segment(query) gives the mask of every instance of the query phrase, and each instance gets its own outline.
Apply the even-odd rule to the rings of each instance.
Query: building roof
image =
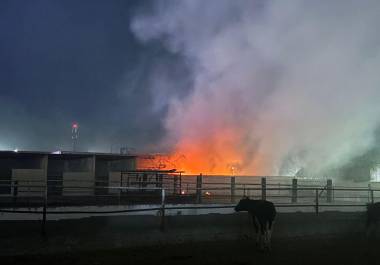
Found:
[[[42,151],[33,151],[13,150],[15,151],[8,150],[2,151],[0,151],[0,157],[22,157],[29,156],[27,157],[36,156],[42,156],[47,155],[50,157],[62,157],[79,158],[95,156],[100,157],[106,159],[113,159],[132,158],[137,157],[140,155],[134,154],[120,154],[112,153],[90,152],[83,152],[61,151],[52,152]]]

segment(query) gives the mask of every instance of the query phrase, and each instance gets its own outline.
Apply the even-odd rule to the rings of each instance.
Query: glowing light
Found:
[[[211,196],[211,193],[207,191],[205,193],[206,196]]]
[[[176,169],[183,172],[184,175],[197,175],[201,173],[207,175],[226,175],[230,176],[245,173],[242,166],[244,163],[244,151],[237,143],[237,138],[239,134],[236,132],[238,129],[225,128],[218,131],[218,134],[207,135],[204,137],[190,137],[181,139],[176,145],[172,153],[165,155],[160,154],[156,155],[152,155],[149,159],[139,159],[138,164],[138,168]]]
[[[12,150],[17,153],[18,151],[17,147],[16,149]]]
[[[183,189],[181,192],[181,195],[185,195],[186,193]]]
[[[185,174],[199,174],[201,173],[209,175],[230,175],[241,174],[241,166],[243,163],[243,151],[237,143],[239,134],[237,128],[223,128],[218,131],[218,133],[206,134],[205,136],[191,137],[191,136],[182,138],[177,144],[173,153],[177,156],[181,155],[185,158],[177,162],[177,170],[185,171]]]
[[[205,175],[224,175],[228,176],[243,175],[253,175],[263,171],[266,166],[263,157],[255,157],[251,161],[247,161],[246,157],[247,149],[244,145],[239,144],[239,139],[240,135],[239,128],[222,128],[216,133],[206,134],[204,137],[200,135],[196,137],[188,136],[190,137],[183,137],[175,146],[172,153],[163,155],[163,154],[152,155],[149,158],[139,159],[137,165],[138,168],[162,169],[175,169],[183,172],[182,175],[198,175],[201,173]]]

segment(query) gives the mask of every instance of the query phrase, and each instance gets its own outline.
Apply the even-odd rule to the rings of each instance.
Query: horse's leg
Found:
[[[268,249],[270,249],[270,239],[269,228],[269,224],[267,220],[264,222],[265,226],[265,247]]]
[[[261,247],[262,241],[261,225],[258,219],[256,217],[255,221],[256,229],[256,246]]]
[[[268,223],[268,234],[269,238],[268,240],[269,248],[271,248],[271,240],[273,229],[274,222],[273,220],[269,220]]]
[[[270,250],[271,248],[270,242],[271,238],[271,231],[270,229],[271,225],[269,221],[270,220],[266,220],[262,223],[266,224],[264,225],[265,231],[264,229],[265,237],[265,248],[266,248]]]
[[[260,244],[259,243],[259,227],[257,219],[254,215],[251,215],[253,224],[255,231],[256,241],[256,245]]]
[[[266,241],[266,224],[262,219],[262,218],[259,219],[260,229],[260,235],[261,239],[260,242],[260,248],[262,251],[265,247]]]

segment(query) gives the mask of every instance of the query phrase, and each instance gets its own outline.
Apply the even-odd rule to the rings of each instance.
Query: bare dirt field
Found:
[[[255,248],[253,240],[249,239],[234,241],[198,242],[170,245],[161,245],[157,246],[89,251],[71,252],[43,255],[28,255],[9,257],[1,257],[1,264],[44,264],[65,265],[88,264],[99,265],[104,264],[108,265],[119,264],[171,264],[175,265],[198,264],[281,264],[304,265],[343,264],[380,264],[380,240],[368,240],[361,236],[353,236],[349,238],[319,237],[307,237],[287,239],[274,239],[272,245],[273,249],[269,252],[260,252]]]

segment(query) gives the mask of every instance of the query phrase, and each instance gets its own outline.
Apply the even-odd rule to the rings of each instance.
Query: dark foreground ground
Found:
[[[170,245],[163,245],[152,247],[143,247],[123,249],[102,250],[79,252],[72,252],[44,255],[33,255],[9,257],[0,257],[0,264],[45,264],[60,265],[91,264],[98,265],[105,264],[109,265],[118,264],[177,264],[175,265],[196,264],[289,264],[296,265],[305,264],[309,265],[314,264],[322,265],[329,264],[380,264],[380,240],[367,240],[363,238],[353,236],[349,238],[320,238],[312,237],[304,238],[282,239],[274,240],[272,244],[273,248],[271,252],[261,252],[256,250],[252,240],[205,242],[199,243],[199,242]]]

